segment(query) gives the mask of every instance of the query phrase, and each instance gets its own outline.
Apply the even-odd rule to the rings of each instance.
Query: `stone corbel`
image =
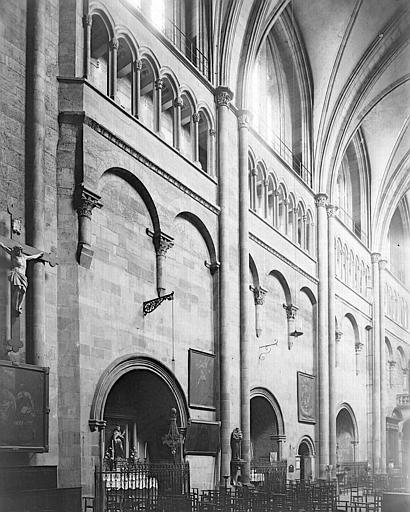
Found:
[[[262,333],[263,329],[263,314],[262,307],[264,304],[265,296],[268,291],[259,285],[255,287],[250,286],[250,290],[254,293],[255,313],[255,323],[256,337],[260,337]]]
[[[89,269],[91,265],[92,259],[94,252],[91,247],[91,218],[93,209],[102,207],[100,201],[101,197],[82,184],[76,189],[75,198],[75,206],[78,216],[78,235],[77,258],[79,264],[85,268]]]
[[[219,261],[215,261],[210,263],[206,261],[204,261],[204,264],[206,268],[208,268],[212,276],[216,274],[219,270],[220,266],[220,262]]]
[[[100,432],[105,429],[106,425],[107,422],[105,420],[97,419],[94,418],[89,420],[89,425],[91,432],[99,431]]]
[[[302,332],[296,330],[296,314],[299,308],[293,304],[283,304],[283,308],[286,310],[286,314],[288,323],[288,349],[291,350],[293,346],[294,338],[297,338],[303,334]]]
[[[166,287],[166,268],[165,263],[167,250],[174,246],[173,238],[160,231],[153,232],[147,229],[147,234],[152,238],[156,253],[156,262],[157,284],[157,289],[158,297],[165,295]]]

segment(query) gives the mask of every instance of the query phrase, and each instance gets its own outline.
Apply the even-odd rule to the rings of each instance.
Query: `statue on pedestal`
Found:
[[[232,431],[230,443],[231,449],[231,460],[230,464],[231,474],[231,485],[241,485],[240,481],[240,477],[241,467],[244,461],[241,458],[241,442],[243,436],[241,430],[237,427]]]
[[[43,256],[43,252],[28,256],[23,253],[23,248],[19,245],[14,246],[12,249],[9,248],[0,241],[0,247],[11,256],[11,264],[8,278],[12,286],[13,297],[12,298],[15,312],[18,316],[22,311],[22,306],[28,285],[26,274],[27,261],[41,258]]]

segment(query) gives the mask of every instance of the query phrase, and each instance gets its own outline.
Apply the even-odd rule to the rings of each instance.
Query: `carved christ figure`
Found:
[[[13,298],[12,298],[15,310],[19,315],[22,311],[22,306],[27,288],[28,284],[26,273],[27,261],[41,258],[43,256],[43,252],[28,256],[23,253],[23,248],[19,245],[14,246],[11,250],[7,246],[0,242],[0,247],[11,256],[11,264],[8,278],[12,286]]]

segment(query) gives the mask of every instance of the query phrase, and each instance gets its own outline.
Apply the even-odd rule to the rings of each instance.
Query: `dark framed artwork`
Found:
[[[301,372],[297,372],[297,384],[298,406],[298,421],[304,423],[316,423],[316,381],[315,376]]]
[[[215,409],[214,383],[215,371],[215,355],[203,352],[193,349],[189,349],[189,359],[188,363],[189,373],[189,387],[188,391],[189,397],[189,406],[193,408],[210,409]]]
[[[187,432],[184,446],[186,454],[201,455],[209,455],[216,456],[219,450],[220,422],[201,421],[197,420],[191,420],[187,428]]]
[[[14,365],[10,362],[0,361],[0,450],[11,451],[48,452],[49,391],[48,385],[49,369],[32,365],[24,364]]]

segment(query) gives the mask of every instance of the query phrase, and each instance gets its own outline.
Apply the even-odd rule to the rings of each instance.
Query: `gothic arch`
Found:
[[[183,390],[176,378],[166,366],[155,359],[137,354],[129,354],[131,355],[122,356],[113,361],[102,373],[96,387],[90,411],[90,417],[89,421],[90,429],[93,431],[100,425],[104,418],[104,410],[107,398],[111,389],[118,380],[130,371],[139,370],[144,370],[152,372],[162,379],[169,388],[175,399],[181,419],[181,427],[187,427],[189,419],[189,411],[187,401]]]
[[[268,389],[261,387],[256,387],[251,390],[250,395],[250,399],[257,397],[261,397],[267,400],[274,412],[276,416],[278,427],[278,435],[283,436],[285,435],[285,430],[284,421],[281,409],[275,397]]]
[[[100,181],[103,176],[110,174],[115,175],[121,178],[125,181],[131,186],[135,189],[142,199],[149,213],[152,222],[154,234],[160,232],[160,224],[158,215],[156,207],[152,198],[147,189],[139,179],[133,174],[129,171],[122,168],[112,168],[105,171],[100,177]]]

